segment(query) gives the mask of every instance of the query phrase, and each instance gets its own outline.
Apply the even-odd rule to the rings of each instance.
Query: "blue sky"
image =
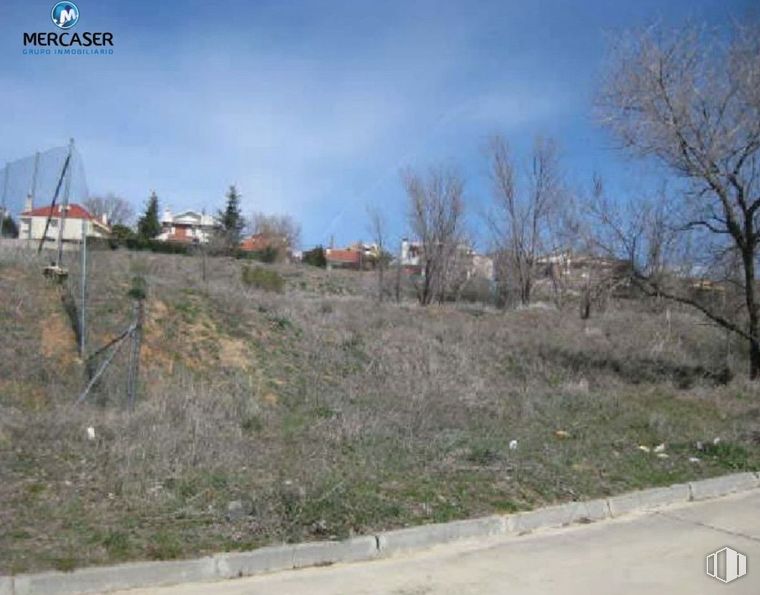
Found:
[[[366,204],[378,205],[385,211],[395,237],[404,234],[406,203],[398,177],[401,166],[455,165],[465,178],[472,227],[489,198],[483,145],[490,134],[502,132],[523,158],[537,135],[553,136],[560,145],[566,176],[572,185],[586,184],[595,170],[620,187],[639,177],[637,167],[627,162],[593,120],[591,104],[607,38],[624,28],[659,21],[671,26],[690,19],[721,25],[750,11],[751,0],[707,0],[551,2],[450,2],[284,1],[189,1],[183,2],[76,0],[82,15],[75,31],[112,31],[116,43],[113,57],[22,56],[22,32],[56,30],[49,17],[53,1],[5,0],[0,23],[0,109],[0,160],[11,161],[75,138],[84,162],[90,193],[112,192],[128,198],[139,212],[150,191],[156,189],[163,207],[221,209],[228,184],[236,183],[243,195],[243,211],[291,214],[303,225],[303,245],[367,239]]]

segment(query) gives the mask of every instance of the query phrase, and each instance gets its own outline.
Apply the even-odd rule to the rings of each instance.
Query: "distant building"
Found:
[[[191,210],[184,211],[173,215],[169,209],[165,209],[161,220],[162,232],[155,238],[161,241],[200,244],[208,243],[218,227],[218,222],[213,216]]]
[[[19,239],[36,240],[42,239],[47,224],[47,235],[46,240],[55,241],[59,238],[59,226],[62,206],[56,206],[52,208],[49,206],[34,208],[28,200],[24,213],[19,214]],[[65,206],[65,216],[63,220],[63,232],[61,236],[64,241],[82,241],[84,223],[84,232],[87,237],[109,237],[111,232],[105,214],[101,220],[93,216],[81,205],[74,203]]]
[[[240,250],[249,253],[264,253],[268,251],[274,251],[276,259],[285,259],[283,258],[293,259],[293,254],[287,237],[262,233],[250,235],[243,239],[240,244]]]
[[[376,264],[381,256],[381,252],[378,244],[367,244],[360,241],[342,249],[330,248],[325,249],[325,256],[328,269],[335,268],[342,268],[356,270],[368,270],[374,268]]]
[[[491,257],[477,253],[467,243],[461,243],[457,248],[453,264],[467,280],[477,276],[493,282],[495,276],[494,271],[494,262]],[[422,243],[404,238],[401,243],[400,264],[405,271],[412,274],[422,274],[424,251]]]
[[[417,269],[421,266],[422,246],[421,242],[410,241],[406,238],[403,238],[401,244],[400,264],[403,268],[410,269]]]
[[[475,253],[470,254],[471,261],[471,265],[468,271],[468,277],[479,277],[492,282],[495,278],[495,270],[493,258],[488,256]]]
[[[353,248],[342,249],[328,248],[325,251],[325,257],[328,269],[339,268],[361,270],[363,266],[364,258],[364,251]]]
[[[540,270],[548,277],[561,277],[577,281],[602,276],[625,276],[628,269],[628,261],[600,256],[589,253],[575,252],[568,250],[559,250],[554,252],[538,256],[535,261]]]
[[[369,244],[361,242],[357,242],[348,247],[349,250],[361,252],[363,256],[363,262],[368,263],[373,262],[381,256],[380,249],[378,245],[374,243],[373,244]]]

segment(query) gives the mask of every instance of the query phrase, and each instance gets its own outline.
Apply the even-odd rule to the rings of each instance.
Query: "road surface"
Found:
[[[362,595],[573,594],[710,594],[760,594],[760,489],[701,503],[691,503],[608,521],[538,532],[520,537],[498,537],[445,545],[403,556],[368,562],[296,570],[214,583],[188,584],[156,589],[124,591],[124,595]],[[705,555],[727,545],[748,556],[747,575],[725,585],[705,575]]]

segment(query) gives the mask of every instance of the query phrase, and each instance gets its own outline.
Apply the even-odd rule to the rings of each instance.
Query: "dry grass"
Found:
[[[746,469],[759,469],[760,390],[739,379],[725,383],[726,345],[724,336],[688,313],[649,304],[620,304],[584,325],[571,305],[566,313],[544,308],[503,312],[475,305],[420,308],[410,302],[376,304],[372,276],[283,265],[275,268],[286,281],[283,295],[258,291],[241,282],[241,262],[212,258],[206,283],[201,278],[200,262],[189,257],[105,252],[92,255],[91,342],[99,345],[124,327],[131,311],[127,293],[132,275],[145,276],[149,286],[140,400],[134,414],[124,409],[123,362],[118,362],[87,406],[71,406],[85,375],[72,343],[63,360],[40,346],[39,321],[62,313],[58,290],[45,284],[33,258],[0,253],[0,384],[0,568],[4,572],[78,566],[130,559],[182,557],[285,540],[339,537],[371,530],[513,510]],[[228,521],[227,504],[240,499],[250,514]],[[665,443],[667,459],[637,448]],[[731,365],[743,366],[742,353],[733,346]],[[86,427],[95,427],[96,440],[87,440]]]

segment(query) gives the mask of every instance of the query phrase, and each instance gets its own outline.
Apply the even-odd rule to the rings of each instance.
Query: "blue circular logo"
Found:
[[[69,29],[75,26],[79,19],[79,9],[73,2],[67,1],[63,1],[55,4],[51,12],[51,17],[54,24],[61,29]]]

